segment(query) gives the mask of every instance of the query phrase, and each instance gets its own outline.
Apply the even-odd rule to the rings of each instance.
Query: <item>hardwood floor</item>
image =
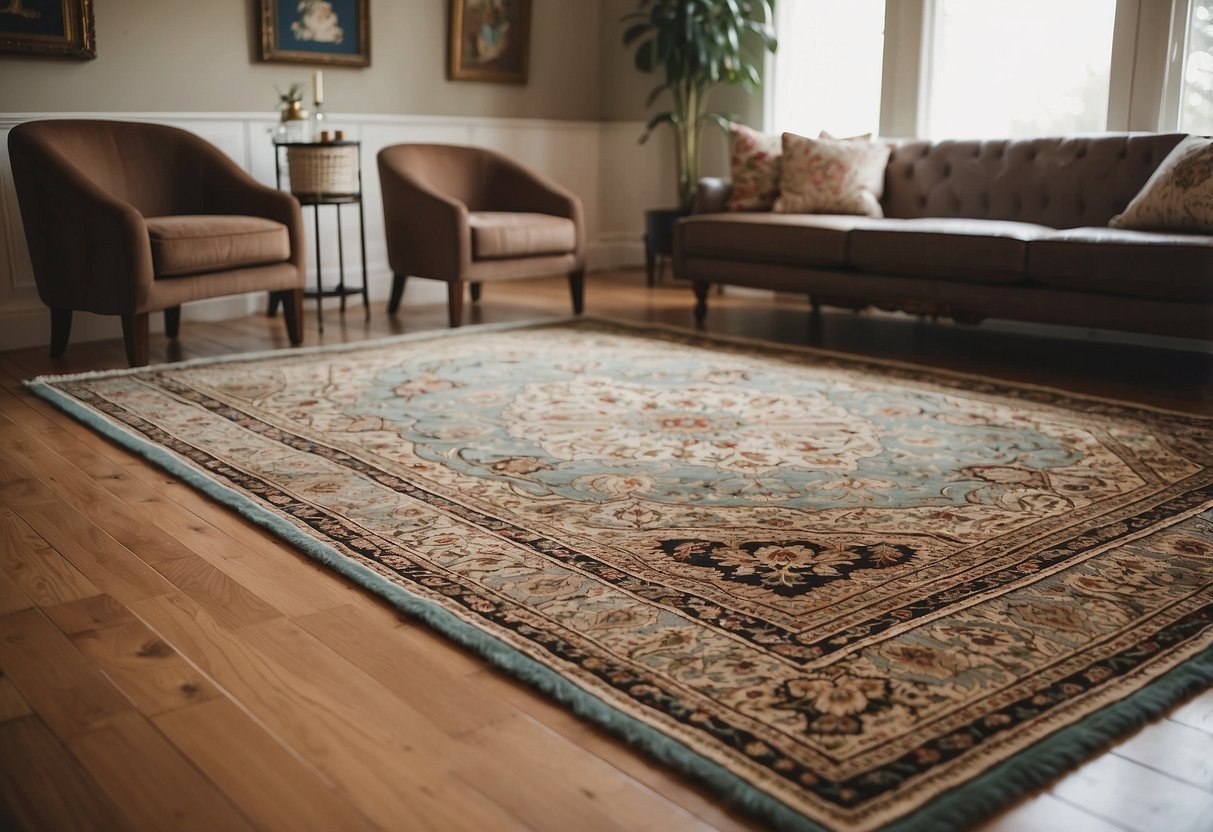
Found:
[[[64,358],[51,360],[44,348],[0,353],[0,829],[206,829],[745,830],[759,827],[708,794],[313,562],[275,538],[25,393],[19,382],[34,375],[124,366],[122,340],[70,345]],[[1213,413],[1213,355],[1063,340],[879,315],[824,314],[812,324],[805,300],[729,294],[712,296],[708,331],[812,344],[1203,413]],[[985,830],[1126,830],[1190,832],[1213,829],[1213,690],[1205,692],[984,825]],[[670,283],[648,291],[639,272],[591,275],[586,308],[597,315],[689,325],[691,290]],[[223,323],[185,323],[178,345],[152,336],[151,362],[286,347],[282,322],[255,317]],[[470,324],[568,314],[567,287],[562,279],[492,286],[467,314]],[[407,308],[393,321],[379,304],[366,325],[359,309],[327,312],[324,344],[446,326],[445,307]],[[320,342],[309,316],[305,342]]]

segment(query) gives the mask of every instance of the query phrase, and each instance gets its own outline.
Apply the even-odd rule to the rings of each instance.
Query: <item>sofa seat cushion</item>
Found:
[[[1206,303],[1213,303],[1213,236],[1094,227],[1061,230],[1029,244],[1028,274],[1035,281],[1056,287],[1149,299]]]
[[[977,283],[1017,283],[1026,281],[1027,243],[1054,232],[1049,227],[1027,223],[961,218],[921,218],[917,219],[885,219],[874,227],[854,230],[850,240],[850,259],[853,264],[866,271],[885,274],[930,277]]]
[[[150,240],[155,278],[184,276],[287,261],[291,255],[289,233],[286,225],[261,217],[230,215],[176,215],[149,218],[145,220]]]
[[[844,267],[847,263],[848,235],[853,229],[867,227],[880,222],[872,218],[854,215],[747,213],[694,215],[679,222],[684,255],[797,265]]]
[[[468,221],[471,230],[473,258],[477,260],[513,258],[567,253],[576,249],[577,235],[575,223],[568,218],[538,213],[506,212],[470,212]]]

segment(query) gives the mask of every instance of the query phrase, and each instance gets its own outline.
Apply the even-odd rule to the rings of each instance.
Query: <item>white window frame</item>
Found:
[[[1117,0],[1113,37],[1106,131],[1165,131],[1177,128],[1182,79],[1183,47],[1187,32],[1189,0]],[[930,77],[930,54],[936,0],[886,0],[886,10],[879,134],[890,137],[914,137],[924,135]],[[763,126],[768,132],[773,126],[774,88],[777,83],[774,58],[768,53],[765,63],[763,110]],[[780,3],[776,3],[776,33],[782,38],[779,13]]]

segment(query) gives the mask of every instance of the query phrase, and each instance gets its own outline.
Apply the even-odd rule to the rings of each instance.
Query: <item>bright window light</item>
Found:
[[[1179,128],[1186,132],[1205,134],[1213,133],[1213,0],[1192,0],[1189,15],[1189,25],[1184,59],[1183,84],[1180,106]]]
[[[1106,130],[1115,0],[936,0],[928,84],[925,130],[929,138],[1047,136]]]
[[[771,123],[774,132],[788,131],[813,136],[823,129],[839,137],[877,131],[879,125],[884,32],[885,0],[787,0],[776,3],[777,31],[780,43],[775,55]]]

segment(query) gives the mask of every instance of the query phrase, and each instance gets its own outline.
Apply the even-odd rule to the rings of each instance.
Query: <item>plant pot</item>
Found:
[[[664,268],[664,260],[669,258],[673,249],[674,228],[678,220],[690,214],[689,210],[678,208],[673,209],[650,209],[645,212],[645,243],[648,286],[654,285],[658,276],[658,267]]]

